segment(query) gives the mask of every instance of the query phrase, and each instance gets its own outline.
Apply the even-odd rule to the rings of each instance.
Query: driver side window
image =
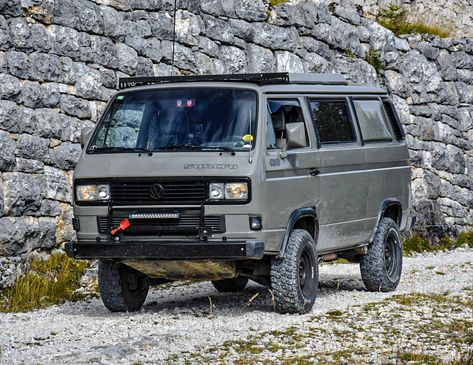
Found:
[[[267,108],[268,106],[267,121],[267,131],[266,135],[267,143],[267,149],[275,149],[282,148],[287,143],[286,134],[286,125],[291,123],[304,122],[303,113],[298,99],[268,99]],[[307,138],[307,130],[306,132],[306,140]]]

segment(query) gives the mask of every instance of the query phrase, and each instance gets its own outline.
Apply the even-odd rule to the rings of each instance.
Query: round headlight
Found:
[[[110,197],[110,190],[108,185],[98,185],[97,188],[97,199],[100,200],[108,200]]]
[[[224,184],[222,183],[211,183],[209,186],[209,198],[213,200],[219,200],[224,199]]]

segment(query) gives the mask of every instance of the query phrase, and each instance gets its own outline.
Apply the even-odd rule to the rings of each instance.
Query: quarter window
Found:
[[[349,142],[354,142],[356,139],[349,119],[347,102],[344,100],[329,101],[321,100],[310,100],[310,107],[312,116],[319,139],[322,144],[330,143]]]
[[[377,100],[355,100],[354,103],[362,135],[364,141],[381,141],[392,140],[392,136],[389,129],[381,101]]]

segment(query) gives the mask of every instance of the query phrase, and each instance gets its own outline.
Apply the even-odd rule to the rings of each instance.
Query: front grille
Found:
[[[199,205],[206,201],[207,195],[206,183],[202,180],[174,180],[172,181],[155,179],[157,180],[123,181],[115,181],[110,184],[112,201],[114,206],[125,205],[165,205],[169,204],[176,205]]]
[[[179,218],[161,219],[130,219],[131,226],[123,232],[123,236],[136,235],[197,235],[199,227],[204,228],[211,229],[213,233],[225,233],[225,220],[223,215],[205,216],[202,222],[199,210],[184,210],[179,212]],[[104,235],[110,233],[111,229],[117,227],[122,220],[128,217],[131,212],[124,211],[114,212],[112,217],[108,216],[97,217],[98,231]]]

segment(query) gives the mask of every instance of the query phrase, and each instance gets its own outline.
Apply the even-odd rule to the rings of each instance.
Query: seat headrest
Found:
[[[285,126],[286,122],[284,110],[281,106],[278,110],[271,114],[274,129],[276,132],[285,130]]]

